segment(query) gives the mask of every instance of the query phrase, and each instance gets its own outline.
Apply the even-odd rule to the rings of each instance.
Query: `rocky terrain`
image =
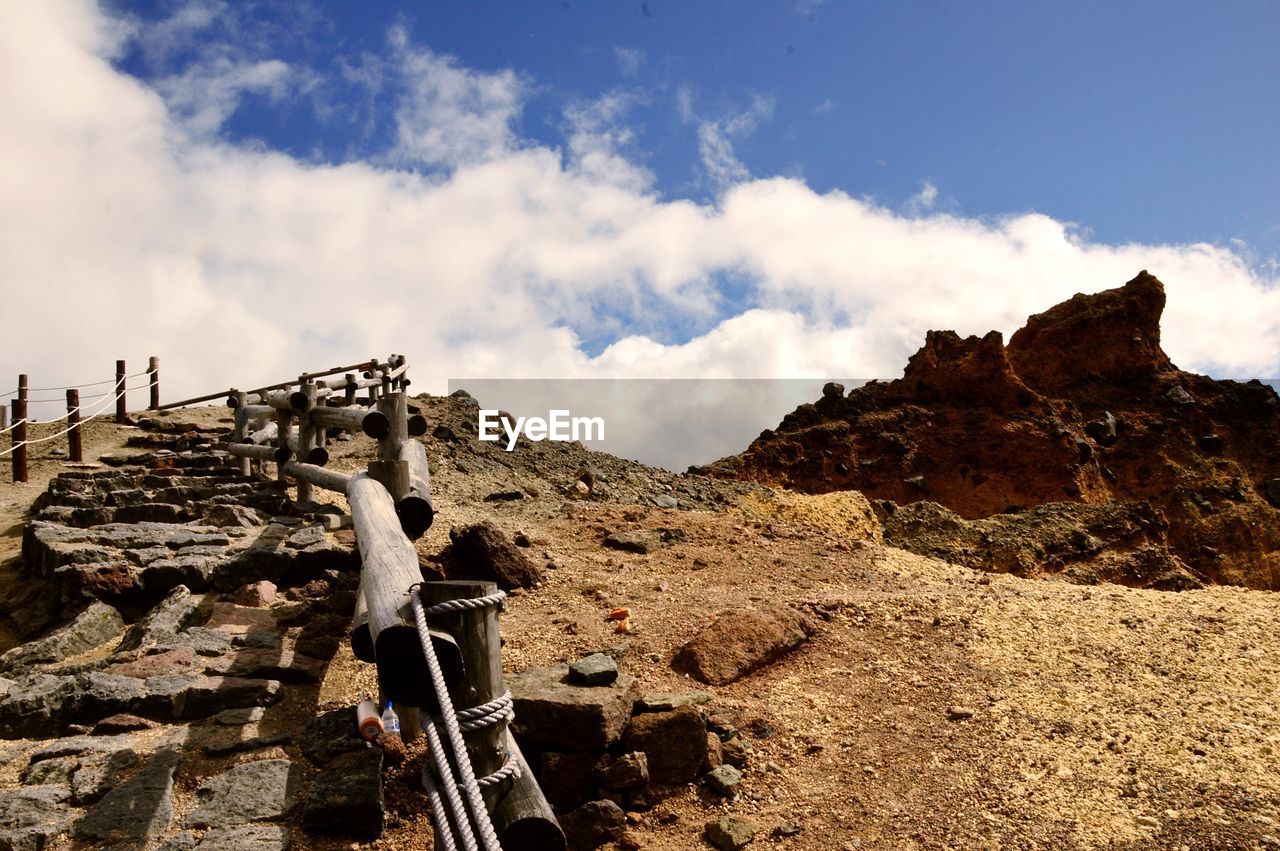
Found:
[[[475,403],[464,395],[414,399],[432,425],[423,439],[431,462],[437,522],[417,544],[425,576],[488,576],[511,589],[502,620],[504,671],[516,698],[516,731],[575,848],[668,849],[765,847],[859,849],[1251,849],[1280,846],[1280,605],[1271,591],[1205,585],[1174,551],[1166,520],[1152,505],[1090,503],[979,518],[921,501],[892,509],[853,490],[808,494],[745,482],[656,470],[567,444],[521,443],[513,453],[475,439]],[[203,409],[138,420],[138,428],[92,423],[85,447],[94,464],[71,467],[42,448],[33,460],[31,485],[0,485],[3,612],[0,635],[0,848],[281,849],[432,848],[421,790],[422,744],[366,746],[355,737],[353,703],[376,686],[374,667],[356,661],[347,638],[359,565],[341,496],[300,506],[268,476],[241,477],[216,446],[231,424],[225,410]],[[376,445],[359,436],[330,443],[331,467],[350,472],[365,466]],[[1132,578],[1140,560],[1152,559],[1140,582],[1182,593],[1124,587]]]
[[[848,489],[864,492],[886,517],[907,505],[907,515],[889,521],[889,540],[900,546],[976,566],[1022,574],[1065,571],[1083,581],[1108,580],[1141,587],[1186,587],[1194,581],[1280,589],[1280,397],[1263,383],[1216,380],[1176,369],[1160,346],[1160,319],[1166,299],[1162,283],[1145,271],[1120,288],[1073,298],[1031,318],[1006,344],[998,332],[962,338],[950,331],[931,331],[898,380],[871,383],[848,392],[829,384],[821,400],[798,408],[741,454],[710,465],[711,475],[817,493]]]

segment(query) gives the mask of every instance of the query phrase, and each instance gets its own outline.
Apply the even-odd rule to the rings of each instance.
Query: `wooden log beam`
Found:
[[[396,502],[396,511],[405,534],[412,540],[417,540],[431,527],[434,517],[434,509],[431,496],[429,463],[424,446],[417,439],[410,439],[403,442],[398,459],[406,465],[409,487],[407,493]]]
[[[260,428],[249,432],[246,436],[246,442],[262,445],[268,443],[274,443],[278,433],[278,425],[274,420],[267,423]]]
[[[317,406],[305,413],[315,426],[327,428],[339,428],[350,431],[362,431],[367,435],[376,439],[381,439],[389,433],[390,425],[386,416],[379,411],[361,407],[337,408]]]
[[[351,507],[362,564],[361,585],[367,608],[369,629],[377,665],[380,691],[384,698],[407,706],[428,707],[434,705],[430,681],[412,610],[409,589],[423,580],[416,550],[400,528],[393,501],[385,488],[365,472],[352,477],[345,493]],[[460,676],[455,669],[445,678]]]
[[[236,411],[235,423],[233,434],[233,443],[242,443],[246,438],[247,428],[249,416],[240,417],[240,412],[245,410],[245,392],[237,390],[232,390],[229,402],[234,402],[233,407]],[[251,468],[250,458],[245,456],[234,456],[239,458],[238,469],[241,476],[250,476]]]
[[[491,814],[491,819],[503,848],[537,851],[565,851],[566,839],[551,807],[532,772],[511,731],[507,729],[504,736],[504,745],[521,766],[520,777],[508,782],[509,788],[502,792]]]
[[[351,482],[352,476],[309,463],[303,463],[290,461],[283,465],[284,473],[301,481],[328,490],[345,494]]]
[[[234,457],[248,460],[269,461],[279,464],[288,462],[292,455],[290,451],[274,445],[261,445],[239,442],[233,442],[226,445],[227,452]]]
[[[291,437],[290,446],[298,458],[309,461],[311,453],[315,448],[315,434],[317,427],[310,418],[304,416],[299,418],[299,429],[296,437]],[[303,405],[299,410],[308,410],[315,405],[317,389],[316,385],[304,379],[301,383],[301,388],[295,396],[300,394]],[[313,489],[311,481],[304,476],[297,476],[298,502],[309,503],[313,501]],[[341,491],[346,493],[345,484]],[[327,451],[324,457],[327,463]]]
[[[276,449],[281,453],[276,457],[281,458],[277,465],[277,480],[283,485],[287,481],[283,466],[292,455],[289,443],[292,433],[293,414],[290,408],[276,408],[277,422]]]

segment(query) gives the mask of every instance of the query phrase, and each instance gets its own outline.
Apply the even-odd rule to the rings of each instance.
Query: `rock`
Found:
[[[164,599],[139,621],[127,630],[117,648],[117,652],[145,648],[170,640],[184,628],[192,624],[199,617],[199,602],[186,587],[179,586],[170,591]]]
[[[543,578],[541,569],[533,562],[499,529],[492,523],[486,521],[472,526],[451,529],[449,534],[451,545],[446,556],[449,565],[448,574],[450,578],[494,581],[504,590],[509,591],[515,588],[534,588],[541,584]]]
[[[626,827],[626,814],[615,802],[608,800],[598,800],[585,803],[561,818],[561,823],[570,847],[574,849],[593,849],[619,838]]]
[[[1276,478],[1271,480],[1267,483],[1266,490],[1268,499],[1275,505],[1280,506],[1280,478]]]
[[[1180,386],[1174,385],[1167,390],[1161,397],[1162,400],[1181,408],[1193,407],[1196,403],[1196,400],[1190,393]]]
[[[323,713],[307,722],[301,734],[299,743],[301,751],[306,758],[317,765],[324,765],[342,754],[366,749],[366,743],[358,735],[355,707],[344,707]]]
[[[733,682],[751,672],[772,662],[806,642],[816,632],[813,624],[799,612],[786,606],[777,605],[765,610],[739,608],[724,612],[681,648],[672,661],[672,667],[708,684],[723,685]]]
[[[741,783],[742,775],[740,771],[732,765],[722,764],[706,774],[704,779],[708,787],[718,794],[726,796],[733,796],[737,786]]]
[[[0,738],[36,738],[57,735],[63,726],[73,715],[75,708],[73,698],[78,692],[75,677],[40,674],[18,681],[0,703]]]
[[[685,706],[703,705],[710,702],[712,698],[711,693],[704,691],[689,691],[673,693],[653,693],[647,694],[638,701],[634,708],[634,712],[664,712]]]
[[[603,542],[605,547],[622,551],[640,554],[649,554],[661,548],[663,544],[662,534],[656,530],[638,530],[632,531],[615,532],[607,536]]]
[[[708,843],[721,851],[736,851],[748,845],[760,831],[760,825],[752,820],[730,816],[726,816],[708,822],[704,829],[704,837]]]
[[[208,742],[202,746],[202,751],[208,756],[216,758],[262,750],[266,752],[257,756],[255,760],[266,758],[287,758],[280,746],[290,744],[293,738],[288,732],[268,736],[255,736],[247,738],[236,738],[230,741]]]
[[[725,763],[721,738],[713,732],[708,732],[707,737],[707,755],[704,764],[704,770],[710,771]]]
[[[174,697],[174,717],[182,719],[204,718],[228,708],[267,706],[275,703],[282,695],[282,686],[278,680],[264,679],[248,679],[228,676],[224,677],[196,677]],[[149,689],[156,680],[166,679],[157,677],[146,681]]]
[[[650,780],[647,757],[645,753],[637,751],[621,755],[600,772],[600,784],[602,788],[615,792],[630,792],[642,789],[648,785]]]
[[[707,728],[701,713],[693,707],[683,707],[670,712],[635,715],[626,726],[623,738],[626,750],[643,752],[646,757],[651,781],[658,784],[673,785],[691,782],[696,776],[707,758]]]
[[[166,831],[173,819],[173,778],[181,755],[175,750],[166,749],[155,754],[142,769],[129,780],[115,787],[104,797],[91,807],[75,829],[76,834],[82,838],[133,847],[143,847]]]
[[[278,621],[271,611],[228,603],[215,603],[206,625],[208,629],[230,635],[236,635],[254,632],[268,632],[275,631]]]
[[[655,507],[666,509],[676,509],[678,506],[678,500],[674,497],[668,494],[650,495],[649,500]]]
[[[179,648],[145,656],[130,662],[117,663],[103,668],[103,673],[143,679],[154,676],[192,672],[196,666],[196,654],[189,648]]]
[[[77,759],[77,766],[71,777],[71,787],[74,801],[77,805],[84,806],[98,800],[119,783],[126,772],[139,764],[141,760],[137,752],[130,748],[122,748],[111,752],[85,755]]]
[[[8,694],[11,687],[16,685],[16,681],[6,678],[0,677],[0,700],[3,700]]]
[[[630,714],[631,708],[639,696],[638,685],[634,677],[622,673],[611,686],[599,687],[576,686],[569,682],[567,665],[529,669],[506,677],[506,686],[513,693],[516,724],[522,744],[532,751],[554,750],[559,751],[602,750],[619,738]]]
[[[722,740],[721,752],[724,762],[739,769],[743,769],[747,767],[749,755],[752,750],[752,746],[740,736],[734,734]]]
[[[32,665],[60,661],[81,654],[117,637],[124,631],[125,625],[119,613],[112,607],[96,600],[69,623],[55,630],[44,637],[16,647],[0,656],[0,670],[9,671],[28,667]]]
[[[105,717],[93,727],[92,734],[96,736],[112,735],[150,729],[156,726],[155,722],[127,713],[121,713]]]
[[[363,748],[339,756],[327,764],[312,781],[303,810],[302,826],[307,831],[351,836],[371,840],[381,836],[385,823],[382,772],[383,751],[378,748]]]
[[[287,851],[292,843],[287,827],[265,824],[250,824],[207,831],[198,844],[194,846],[194,851]]]
[[[219,656],[229,651],[232,647],[232,639],[223,632],[215,632],[204,627],[191,627],[149,648],[151,653],[169,652],[173,650],[188,649],[200,656]]]
[[[183,831],[171,836],[155,848],[155,851],[192,851],[198,847],[201,839],[195,832],[189,831]]]
[[[1197,439],[1197,443],[1200,448],[1206,452],[1213,453],[1218,453],[1222,451],[1224,443],[1221,437],[1217,434],[1207,434],[1201,436]]]
[[[211,526],[224,527],[255,528],[265,525],[265,519],[260,512],[250,507],[239,505],[214,505],[207,508],[202,516],[202,522]]]
[[[975,714],[974,710],[968,707],[955,705],[948,708],[947,713],[948,719],[952,721],[968,720],[973,718]]]
[[[616,663],[613,658],[603,653],[594,653],[572,663],[569,668],[569,680],[574,683],[587,686],[606,686],[612,684],[617,679],[619,672]]]
[[[204,782],[196,791],[197,808],[183,822],[189,827],[224,827],[251,822],[280,820],[285,817],[298,803],[301,780],[301,772],[298,766],[288,760],[268,759],[241,764]]]
[[[544,752],[541,756],[537,775],[540,786],[549,803],[559,812],[566,812],[596,797],[599,776],[604,768],[602,754],[593,751],[564,753],[556,752]]]
[[[72,816],[68,808],[69,790],[61,786],[42,785],[24,787],[10,791],[0,792],[0,848],[15,851],[39,851],[51,843],[52,839],[66,830],[70,823]]]
[[[206,668],[206,672],[241,678],[279,680],[283,682],[306,683],[318,682],[323,675],[326,666],[322,662],[290,651],[278,650],[244,650],[213,662]]]
[[[215,716],[215,722],[220,725],[227,726],[241,726],[259,722],[265,713],[264,709],[260,707],[249,707],[245,708],[237,708],[224,710]]]
[[[237,605],[259,608],[269,606],[275,601],[277,594],[277,586],[268,580],[260,580],[260,581],[243,587],[237,592],[234,601]]]
[[[515,489],[505,490],[488,493],[483,498],[483,502],[501,502],[518,501],[525,498],[525,492]]]

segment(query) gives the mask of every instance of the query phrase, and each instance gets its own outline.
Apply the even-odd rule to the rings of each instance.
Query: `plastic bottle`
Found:
[[[400,735],[401,730],[398,716],[394,710],[392,703],[388,701],[385,705],[381,718],[384,733]]]
[[[383,732],[383,723],[378,714],[376,703],[372,700],[364,698],[363,693],[357,707],[357,719],[359,736],[370,742]]]

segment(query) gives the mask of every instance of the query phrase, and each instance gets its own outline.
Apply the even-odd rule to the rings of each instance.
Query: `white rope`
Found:
[[[100,386],[117,383],[119,379],[113,378],[95,382],[88,382],[59,387],[33,388],[28,388],[28,392],[48,392],[71,389]],[[150,369],[141,372],[126,376],[124,377],[127,379],[151,374]],[[6,397],[14,395],[20,392],[21,388],[17,388],[0,395]]]
[[[9,449],[0,451],[0,458],[9,455],[20,447],[48,442],[64,435],[75,429],[78,425],[82,425],[102,415],[111,404],[123,397],[126,393],[140,388],[126,388],[118,394],[95,404],[91,409],[92,413],[82,418],[80,422],[54,434],[44,437],[16,442]],[[46,424],[61,421],[70,417],[73,412],[79,412],[83,408],[77,408],[56,419],[45,421]],[[10,431],[18,425],[32,422],[25,418],[16,421],[8,427],[0,431],[2,433]]]
[[[415,619],[432,683],[440,710],[439,719],[425,726],[429,741],[433,743],[440,738],[438,726],[443,726],[461,780],[457,785],[465,795],[475,826],[486,851],[503,851],[481,796],[481,786],[476,778],[467,753],[458,717],[455,713],[439,663],[434,651],[427,621],[428,613],[440,614],[480,608],[491,605],[499,605],[506,595],[502,592],[474,599],[447,601],[425,609],[419,585],[410,590]],[[449,788],[449,778],[441,777],[446,797],[457,790]],[[469,824],[462,832],[464,846],[470,830]],[[438,824],[440,831],[444,833],[448,825]],[[441,760],[436,756],[437,768]]]

